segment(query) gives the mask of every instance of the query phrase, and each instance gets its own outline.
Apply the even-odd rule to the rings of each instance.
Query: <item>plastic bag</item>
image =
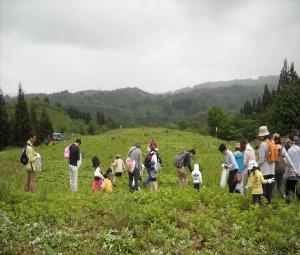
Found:
[[[77,167],[79,168],[81,166],[82,162],[82,156],[80,152],[80,158],[77,162]]]
[[[221,188],[225,188],[226,184],[226,179],[228,172],[228,170],[224,168],[223,168],[220,182],[220,186]]]
[[[41,157],[39,153],[38,156],[35,161],[34,164],[35,162],[35,170],[37,171],[41,171],[42,170],[42,166]]]

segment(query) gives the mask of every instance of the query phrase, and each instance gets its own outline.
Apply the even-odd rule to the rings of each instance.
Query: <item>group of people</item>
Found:
[[[286,141],[285,145],[282,144],[280,135],[277,132],[271,135],[266,126],[260,126],[259,131],[260,145],[257,149],[257,154],[246,139],[242,139],[235,147],[235,152],[231,152],[224,144],[219,145],[219,150],[225,157],[226,164],[223,165],[223,171],[228,172],[228,180],[229,192],[244,193],[247,188],[252,189],[253,203],[261,205],[261,198],[263,194],[270,204],[271,202],[275,183],[282,198],[289,202],[292,193],[300,199],[300,194],[297,194],[296,189],[297,183],[300,178],[300,158],[299,135],[298,131],[294,130]]]
[[[289,202],[291,193],[296,195],[296,189],[297,183],[300,178],[300,154],[299,133],[295,129],[283,145],[279,134],[270,134],[266,126],[261,126],[259,130],[260,145],[254,150],[247,139],[243,139],[235,145],[235,151],[231,152],[224,143],[219,146],[219,150],[225,157],[226,163],[222,165],[223,171],[228,177],[227,181],[230,193],[245,193],[248,188],[252,189],[253,203],[261,205],[261,198],[263,194],[269,203],[272,199],[275,183],[281,196]],[[116,155],[115,159],[105,173],[102,171],[100,159],[96,155],[92,159],[92,163],[94,174],[92,185],[92,192],[99,191],[111,193],[116,183],[116,179],[122,176],[123,172],[128,172],[128,187],[130,191],[139,191],[141,180],[144,170],[148,173],[142,185],[146,188],[150,183],[150,191],[156,191],[158,187],[157,182],[157,177],[162,165],[162,160],[160,156],[158,147],[155,141],[151,140],[148,145],[146,156],[143,161],[140,143],[136,143],[129,149],[125,163],[119,154]],[[190,171],[195,189],[199,191],[202,183],[202,177],[199,164],[195,164],[193,169],[191,162],[196,153],[194,149],[191,149],[178,154],[175,159],[174,164],[177,174],[177,179],[179,186],[184,187],[188,186],[188,171]],[[70,189],[77,192],[78,186],[78,169],[81,163],[81,156],[80,151],[81,139],[76,139],[74,143],[69,145],[64,151],[64,155],[68,162],[70,174]],[[37,137],[35,133],[30,133],[29,138],[24,151],[26,155],[25,163],[28,175],[26,185],[26,191],[35,192],[35,162],[41,156],[35,151],[33,146]],[[297,198],[300,199],[300,193]]]

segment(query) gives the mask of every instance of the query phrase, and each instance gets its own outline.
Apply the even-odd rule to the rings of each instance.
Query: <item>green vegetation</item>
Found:
[[[83,163],[79,171],[79,192],[71,193],[69,189],[69,172],[63,156],[63,150],[68,143],[58,143],[50,147],[40,146],[35,149],[42,155],[43,171],[37,174],[37,194],[24,193],[25,170],[18,162],[19,149],[11,149],[0,153],[0,254],[119,254],[231,254],[296,254],[300,252],[300,236],[299,205],[296,201],[289,205],[277,197],[269,204],[260,208],[251,206],[251,194],[244,197],[238,194],[227,194],[228,190],[222,190],[219,185],[221,171],[220,166],[224,158],[217,150],[220,141],[213,138],[182,131],[159,128],[140,128],[115,130],[96,136],[82,136],[82,145]],[[105,171],[116,154],[120,153],[124,159],[128,149],[134,142],[140,142],[145,153],[147,142],[153,138],[158,142],[164,164],[162,172],[158,176],[158,192],[150,193],[148,188],[136,193],[129,193],[127,186],[127,174],[117,181],[117,185],[112,195],[94,193],[90,192],[93,173],[90,160],[94,155],[100,156]],[[190,187],[183,189],[177,188],[175,171],[172,164],[175,154],[189,148],[195,148],[197,153],[194,162],[199,162],[202,168],[204,185],[199,193]],[[227,145],[232,148],[233,143]]]

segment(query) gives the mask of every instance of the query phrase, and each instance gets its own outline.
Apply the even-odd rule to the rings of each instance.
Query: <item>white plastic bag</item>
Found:
[[[228,170],[224,168],[223,168],[220,182],[220,186],[221,188],[225,188],[226,184],[226,179],[228,172]]]
[[[40,154],[37,153],[37,157],[38,156],[35,161],[34,163],[35,165],[35,170],[37,171],[41,171],[42,169],[42,165],[41,158]]]
[[[77,162],[77,167],[79,168],[81,166],[82,162],[82,156],[80,152],[80,158]]]

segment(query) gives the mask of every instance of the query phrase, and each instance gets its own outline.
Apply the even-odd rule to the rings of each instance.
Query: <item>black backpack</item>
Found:
[[[151,166],[151,162],[152,156],[151,152],[147,154],[145,158],[144,163],[145,167],[150,167]]]
[[[184,159],[186,155],[187,152],[183,152],[181,153],[176,155],[175,159],[174,164],[175,167],[180,168],[184,165]]]
[[[30,147],[32,146],[30,144],[26,144],[20,156],[20,163],[24,165],[28,165],[27,164],[29,160],[26,153],[27,146],[31,146]]]

